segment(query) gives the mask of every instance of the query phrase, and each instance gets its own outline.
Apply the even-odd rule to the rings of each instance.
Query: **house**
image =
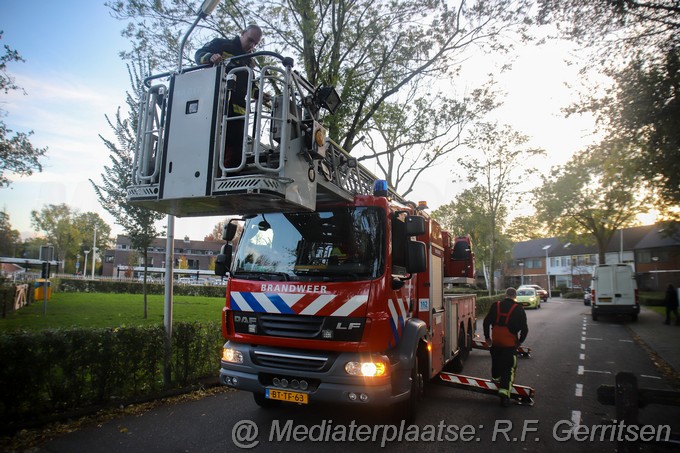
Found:
[[[0,263],[0,275],[10,280],[14,280],[18,278],[22,278],[26,274],[26,270],[25,268],[13,263],[6,263],[2,262],[4,263]]]
[[[187,237],[174,240],[174,263],[175,275],[180,276],[184,275],[194,278],[214,276],[214,259],[219,253],[223,242],[203,241],[191,240]],[[143,257],[141,253],[133,247],[129,237],[124,235],[117,235],[115,248],[104,252],[102,268],[102,275],[117,278],[137,278],[143,275],[144,268]],[[148,250],[148,276],[162,278],[165,273],[166,245],[167,238],[159,238],[154,240]]]
[[[559,287],[579,290],[590,286],[593,267],[599,263],[597,246],[579,244],[563,241],[557,238],[546,238],[521,242],[514,245],[511,254],[511,258],[504,267],[504,282],[506,286],[518,286],[522,284],[537,284],[547,289]],[[610,241],[605,252],[605,263],[625,263],[631,265],[636,274],[639,289],[650,291],[663,291],[669,283],[680,284],[680,239],[679,235],[668,236],[661,224],[618,229]]]

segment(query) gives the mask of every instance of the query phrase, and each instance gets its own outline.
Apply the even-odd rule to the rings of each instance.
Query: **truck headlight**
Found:
[[[243,356],[241,352],[237,350],[230,348],[223,348],[221,360],[227,362],[232,363],[243,364]]]
[[[347,374],[354,376],[373,377],[378,377],[386,375],[387,368],[384,362],[380,361],[376,361],[374,362],[347,362],[345,366],[345,370]]]

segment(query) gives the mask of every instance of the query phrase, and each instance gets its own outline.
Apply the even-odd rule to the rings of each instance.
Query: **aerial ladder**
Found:
[[[202,65],[147,77],[144,81],[146,90],[140,102],[136,147],[132,163],[131,184],[127,189],[128,201],[138,206],[180,217],[224,215],[249,215],[276,212],[314,211],[318,204],[351,201],[357,195],[374,193],[386,196],[401,204],[415,206],[384,184],[376,185],[379,179],[329,137],[322,123],[323,112],[334,113],[342,101],[333,87],[315,87],[293,68],[293,60],[273,52],[262,51],[246,55],[266,62],[259,69],[248,67],[233,67],[229,62],[246,56],[236,56],[216,66]],[[459,257],[460,267],[451,283],[473,284],[474,259],[468,237],[446,238],[446,242],[460,244]],[[493,381],[444,372],[438,376],[441,383],[459,388],[495,395],[498,389]],[[228,102],[238,78],[247,78],[246,112],[240,116],[227,116]],[[237,120],[244,123],[239,165],[229,166],[225,146],[227,135],[241,129],[233,126]],[[511,398],[524,405],[533,405],[534,389],[514,384]]]
[[[269,62],[258,70],[248,67],[232,67],[229,62],[244,56],[237,56],[217,66],[202,65],[148,77],[144,82],[148,89],[141,100],[137,146],[133,160],[132,183],[127,192],[129,201],[140,206],[181,217],[315,210],[317,203],[339,200],[352,200],[355,194],[371,194],[377,177],[362,166],[336,143],[329,139],[320,119],[322,111],[334,112],[342,102],[334,87],[315,87],[293,68],[293,60],[273,52],[263,51],[247,55],[252,58],[261,57]],[[240,165],[231,167],[226,164],[225,141],[235,121],[243,121],[244,133]],[[226,106],[237,78],[247,78],[248,92],[245,115],[228,118]],[[387,189],[391,198],[404,202],[394,190]],[[275,93],[269,100],[265,93]]]

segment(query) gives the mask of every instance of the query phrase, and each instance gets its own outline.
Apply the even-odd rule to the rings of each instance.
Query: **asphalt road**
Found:
[[[616,451],[616,435],[631,435],[625,429],[614,430],[615,408],[597,403],[596,389],[601,384],[613,385],[616,372],[631,371],[638,376],[640,387],[670,389],[669,385],[654,365],[647,351],[635,342],[625,320],[610,319],[593,323],[585,306],[579,301],[553,299],[538,310],[528,311],[530,333],[525,345],[532,348],[532,358],[520,358],[516,382],[537,389],[533,407],[514,405],[508,408],[500,407],[497,397],[439,385],[432,385],[428,396],[421,404],[415,426],[400,426],[387,410],[361,410],[320,405],[300,406],[285,405],[269,410],[258,408],[248,393],[232,391],[184,403],[164,405],[138,416],[128,416],[98,425],[90,426],[50,441],[33,450],[41,452],[229,452],[247,449],[254,451],[315,451],[332,452],[389,450],[394,451],[433,451],[452,450],[464,452],[565,452]],[[668,406],[648,406],[640,411],[640,422],[654,433],[667,424],[676,432],[680,432],[680,409]],[[465,365],[464,375],[488,378],[490,371],[490,357],[487,351],[474,350]],[[642,451],[662,451],[658,445],[644,445]],[[580,425],[577,432],[572,429],[573,423]]]

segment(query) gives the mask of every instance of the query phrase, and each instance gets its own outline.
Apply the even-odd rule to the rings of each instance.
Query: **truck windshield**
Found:
[[[247,220],[239,241],[232,271],[235,278],[255,280],[297,280],[344,281],[373,279],[382,274],[384,268],[385,238],[384,216],[380,209],[368,207],[344,207],[320,212],[260,214]]]

